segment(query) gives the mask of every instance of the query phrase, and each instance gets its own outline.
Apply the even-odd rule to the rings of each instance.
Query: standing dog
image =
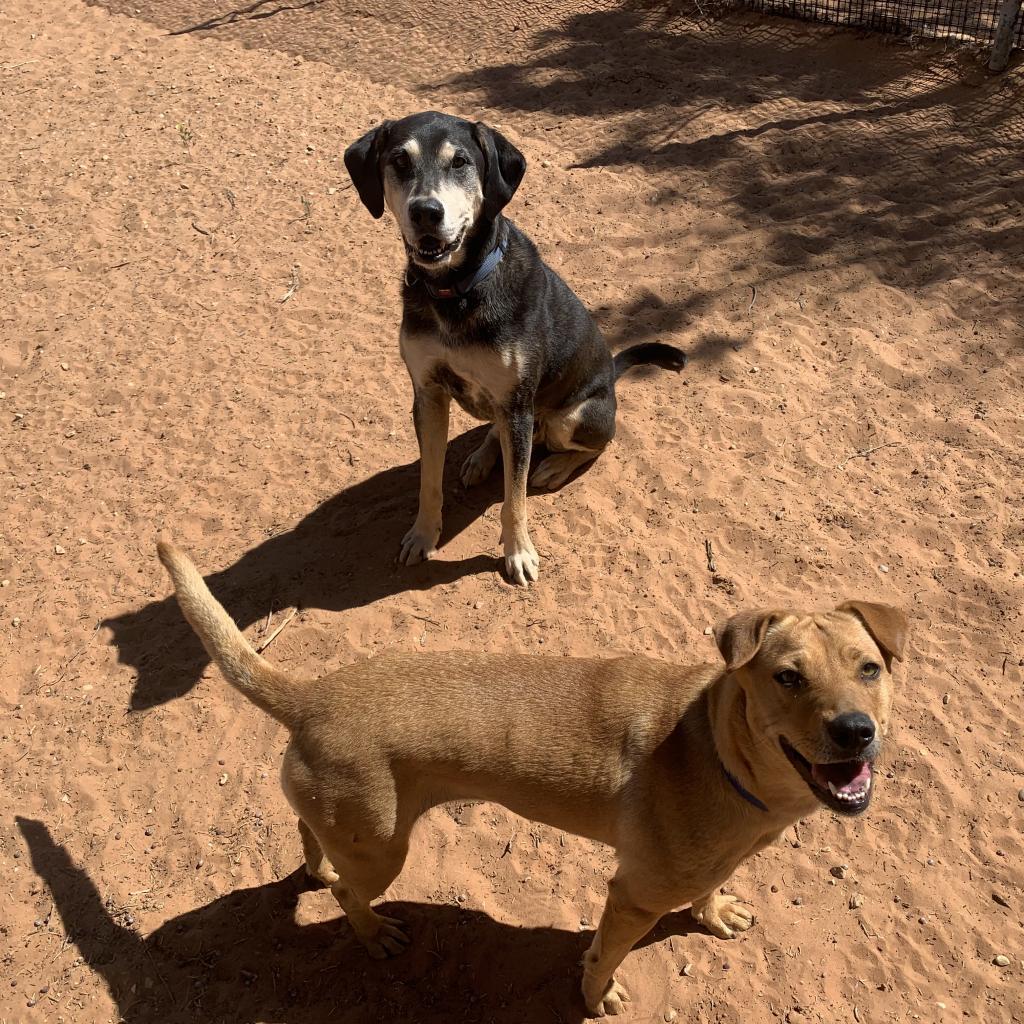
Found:
[[[529,481],[532,486],[555,489],[605,448],[615,433],[615,379],[630,367],[646,361],[681,370],[686,354],[671,346],[651,342],[622,351],[613,361],[594,321],[568,286],[541,259],[533,243],[501,214],[522,180],[527,165],[521,152],[499,133],[485,125],[432,111],[380,124],[346,149],[345,164],[365,207],[378,219],[387,205],[398,222],[409,259],[404,281],[400,348],[414,386],[413,417],[420,449],[421,477],[418,514],[402,545],[400,560],[409,565],[434,556],[442,525],[442,480],[451,398],[473,416],[493,424],[483,443],[462,467],[462,482],[469,487],[490,475],[500,453],[504,462],[503,546],[508,577],[521,586],[537,578],[539,559],[528,532],[526,506],[527,478],[534,439],[552,453],[539,464]]]
[[[717,627],[716,639],[726,665],[685,668],[641,657],[581,659],[451,652],[389,655],[362,660],[312,682],[294,680],[254,653],[186,555],[164,543],[158,554],[171,575],[183,612],[230,683],[292,733],[282,766],[282,786],[298,818],[307,871],[329,887],[372,957],[399,953],[408,941],[397,920],[381,916],[369,906],[401,873],[414,823],[430,807],[455,799],[498,801],[516,813],[615,846],[619,863],[595,937],[584,959],[583,993],[587,1008],[596,1015],[621,1012],[625,993],[613,974],[631,948],[669,910],[690,904],[694,917],[716,936],[728,939],[754,922],[749,909],[718,890],[739,865],[821,804],[845,816],[866,811],[874,792],[874,764],[889,724],[893,692],[891,662],[902,657],[906,628],[904,613],[884,605],[849,600],[829,612],[808,615],[787,610],[743,612]]]

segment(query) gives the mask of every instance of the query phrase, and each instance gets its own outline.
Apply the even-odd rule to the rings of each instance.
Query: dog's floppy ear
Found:
[[[484,157],[485,172],[483,186],[483,212],[485,217],[492,220],[498,216],[516,192],[526,171],[526,160],[522,153],[501,134],[482,122],[474,124],[474,135]]]
[[[908,626],[908,618],[902,610],[889,605],[855,600],[850,600],[838,605],[835,610],[849,612],[859,618],[880,649],[885,659],[887,670],[891,668],[891,660],[902,661]]]
[[[756,655],[762,644],[768,629],[773,623],[783,617],[784,613],[778,610],[762,609],[738,613],[714,628],[716,642],[725,662],[728,671],[733,671],[746,665]]]
[[[384,198],[382,169],[380,165],[380,157],[392,122],[384,121],[349,146],[344,153],[344,162],[361,200],[374,218],[379,219],[384,213]]]

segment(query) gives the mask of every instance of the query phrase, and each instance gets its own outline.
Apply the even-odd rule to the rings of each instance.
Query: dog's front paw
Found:
[[[737,933],[748,930],[754,923],[754,916],[750,908],[731,895],[715,893],[692,906],[691,913],[694,919],[714,935],[722,939],[733,939]]]
[[[522,539],[505,544],[505,567],[510,582],[517,585],[526,586],[530,583],[537,580],[539,573],[539,557],[531,541],[527,537]]]
[[[625,1003],[630,1001],[630,997],[624,987],[613,978],[606,987],[603,993],[596,995],[588,990],[588,981],[584,976],[583,989],[585,1004],[590,1015],[596,1017],[603,1017],[607,1015],[619,1015],[625,1011]]]
[[[436,554],[436,546],[440,535],[441,525],[422,527],[418,520],[404,537],[399,558],[400,563],[410,566],[431,558]]]

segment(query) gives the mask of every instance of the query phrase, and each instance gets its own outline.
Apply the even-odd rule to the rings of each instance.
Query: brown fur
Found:
[[[896,608],[850,601],[829,612],[807,615],[786,610],[740,613],[715,631],[727,667],[681,667],[641,657],[578,659],[460,653],[388,655],[355,663],[316,680],[298,683],[254,654],[183,552],[161,542],[158,553],[174,582],[183,611],[230,682],[292,732],[281,771],[284,793],[297,814],[307,870],[329,886],[359,937],[373,957],[399,952],[408,940],[397,921],[377,915],[371,906],[403,869],[411,828],[426,809],[453,799],[493,800],[526,817],[614,846],[619,862],[601,922],[584,962],[583,995],[591,1013],[620,1013],[626,993],[612,975],[631,948],[667,911],[689,904],[696,919],[716,935],[727,939],[754,923],[750,910],[718,889],[739,865],[820,803],[778,745],[782,734],[808,759],[836,760],[824,725],[837,714],[856,709],[869,715],[882,735],[888,727],[893,687],[888,663],[902,654],[907,620]],[[795,665],[807,682],[799,696],[777,684],[772,675]],[[723,766],[769,809],[752,806],[726,779]],[[871,684],[859,675],[863,663],[882,659],[886,667]]]

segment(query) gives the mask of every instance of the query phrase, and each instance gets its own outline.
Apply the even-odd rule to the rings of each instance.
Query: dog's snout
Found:
[[[837,716],[827,724],[827,731],[835,745],[844,752],[859,753],[871,745],[875,738],[876,731],[875,724],[869,716],[862,712],[848,712]]]
[[[445,212],[442,204],[437,198],[422,198],[411,201],[409,205],[410,218],[417,227],[423,228],[436,227],[444,218]]]

